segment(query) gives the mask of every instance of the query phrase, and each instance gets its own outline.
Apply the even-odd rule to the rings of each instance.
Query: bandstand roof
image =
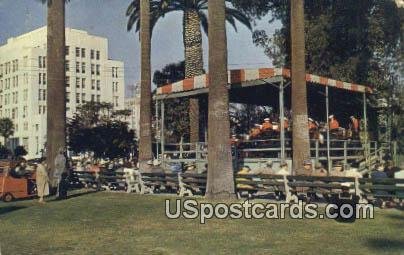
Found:
[[[228,82],[230,90],[263,85],[277,84],[286,79],[290,79],[291,75],[290,69],[282,68],[262,68],[258,69],[248,69],[228,70]],[[208,91],[208,74],[204,74],[196,77],[186,79],[170,84],[165,85],[156,89],[156,98],[160,99],[190,96],[195,96],[209,92]],[[329,78],[306,73],[306,81],[310,84],[326,86],[346,91],[347,92],[368,93],[372,93],[372,88],[369,86],[336,80]],[[243,95],[247,97],[249,93],[256,100],[260,100],[257,97],[260,93],[255,90],[258,88],[254,88],[254,91],[250,91],[243,89]],[[238,93],[230,93],[241,100],[236,100],[237,101],[244,101],[240,99],[242,95],[237,96]],[[266,89],[266,95],[268,92]]]

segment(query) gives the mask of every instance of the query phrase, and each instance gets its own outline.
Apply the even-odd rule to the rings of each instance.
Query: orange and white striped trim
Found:
[[[290,69],[282,68],[262,68],[258,69],[250,69],[228,70],[228,84],[235,84],[250,81],[281,76],[285,78],[291,78],[291,73]],[[190,78],[157,88],[157,94],[168,94],[181,92],[205,88],[209,87],[208,75],[206,74]],[[372,93],[372,89],[368,86],[345,82],[332,79],[311,74],[306,74],[306,81],[309,82],[351,91],[365,93]]]

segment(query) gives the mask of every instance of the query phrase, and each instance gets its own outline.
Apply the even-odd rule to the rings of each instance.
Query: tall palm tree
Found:
[[[235,194],[231,149],[229,140],[230,136],[229,107],[229,97],[227,87],[227,43],[225,23],[225,0],[210,0],[209,3],[209,85],[208,132],[208,167],[206,197],[216,199],[226,199],[233,198]]]
[[[47,101],[47,139],[46,146],[48,166],[53,170],[54,168],[54,160],[60,148],[66,148],[66,97],[65,74],[65,3],[70,0],[42,0],[43,3],[47,3],[48,10],[47,17]]]
[[[292,97],[293,130],[293,169],[296,174],[311,174],[309,173],[305,173],[302,169],[303,161],[310,158],[310,149],[308,125],[307,102],[307,92],[305,76],[305,46],[304,23],[304,0],[291,0],[291,55]]]
[[[203,74],[203,56],[202,41],[201,24],[206,34],[208,31],[208,19],[206,15],[208,4],[208,0],[151,0],[151,24],[152,30],[159,19],[164,17],[168,13],[176,11],[183,11],[183,38],[185,62],[185,79]],[[199,102],[198,98],[190,98],[189,112],[190,120],[190,142],[194,143],[199,141]],[[135,25],[136,33],[139,29],[139,0],[133,0],[129,6],[126,14],[129,18],[127,27],[130,31]],[[226,9],[226,20],[237,30],[235,22],[236,20],[251,29],[251,25],[249,20],[244,14],[237,10],[227,6]]]
[[[140,118],[139,143],[139,157],[140,169],[146,172],[150,170],[146,161],[153,160],[152,145],[151,120],[151,65],[151,31],[150,0],[141,0],[140,11],[140,30],[141,52],[141,73]]]

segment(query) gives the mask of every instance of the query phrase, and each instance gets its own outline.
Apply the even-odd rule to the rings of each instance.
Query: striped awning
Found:
[[[262,68],[258,69],[250,69],[228,70],[228,84],[237,84],[249,81],[258,80],[275,77],[276,76],[281,76],[285,78],[290,78],[291,74],[290,69],[282,68]],[[200,89],[208,87],[208,74],[202,75],[190,78],[174,83],[157,88],[156,94],[158,95],[176,93],[181,92]],[[371,87],[332,79],[311,74],[306,74],[306,81],[312,83],[356,92],[365,93],[372,93]]]

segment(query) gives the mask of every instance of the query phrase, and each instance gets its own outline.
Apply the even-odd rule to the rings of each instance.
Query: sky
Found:
[[[131,1],[127,0],[71,0],[66,7],[66,27],[84,30],[94,35],[106,37],[109,41],[109,55],[111,59],[123,61],[125,65],[125,82],[127,87],[137,83],[140,79],[140,46],[138,34],[126,30],[127,17],[125,15],[127,7]],[[4,45],[9,37],[15,37],[46,25],[46,5],[41,4],[40,0],[0,0],[0,45]],[[153,32],[152,43],[152,73],[170,63],[181,61],[184,57],[182,39],[182,12],[177,12],[167,15],[158,22]],[[252,32],[239,23],[237,34],[231,26],[227,26],[228,46],[228,57],[229,69],[268,67],[272,66],[270,59],[263,54],[263,50],[252,43]],[[254,29],[265,29],[269,35],[281,25],[278,23],[268,24],[269,17],[265,17],[256,22]],[[205,71],[207,69],[208,57],[208,39],[204,34],[203,42]]]

